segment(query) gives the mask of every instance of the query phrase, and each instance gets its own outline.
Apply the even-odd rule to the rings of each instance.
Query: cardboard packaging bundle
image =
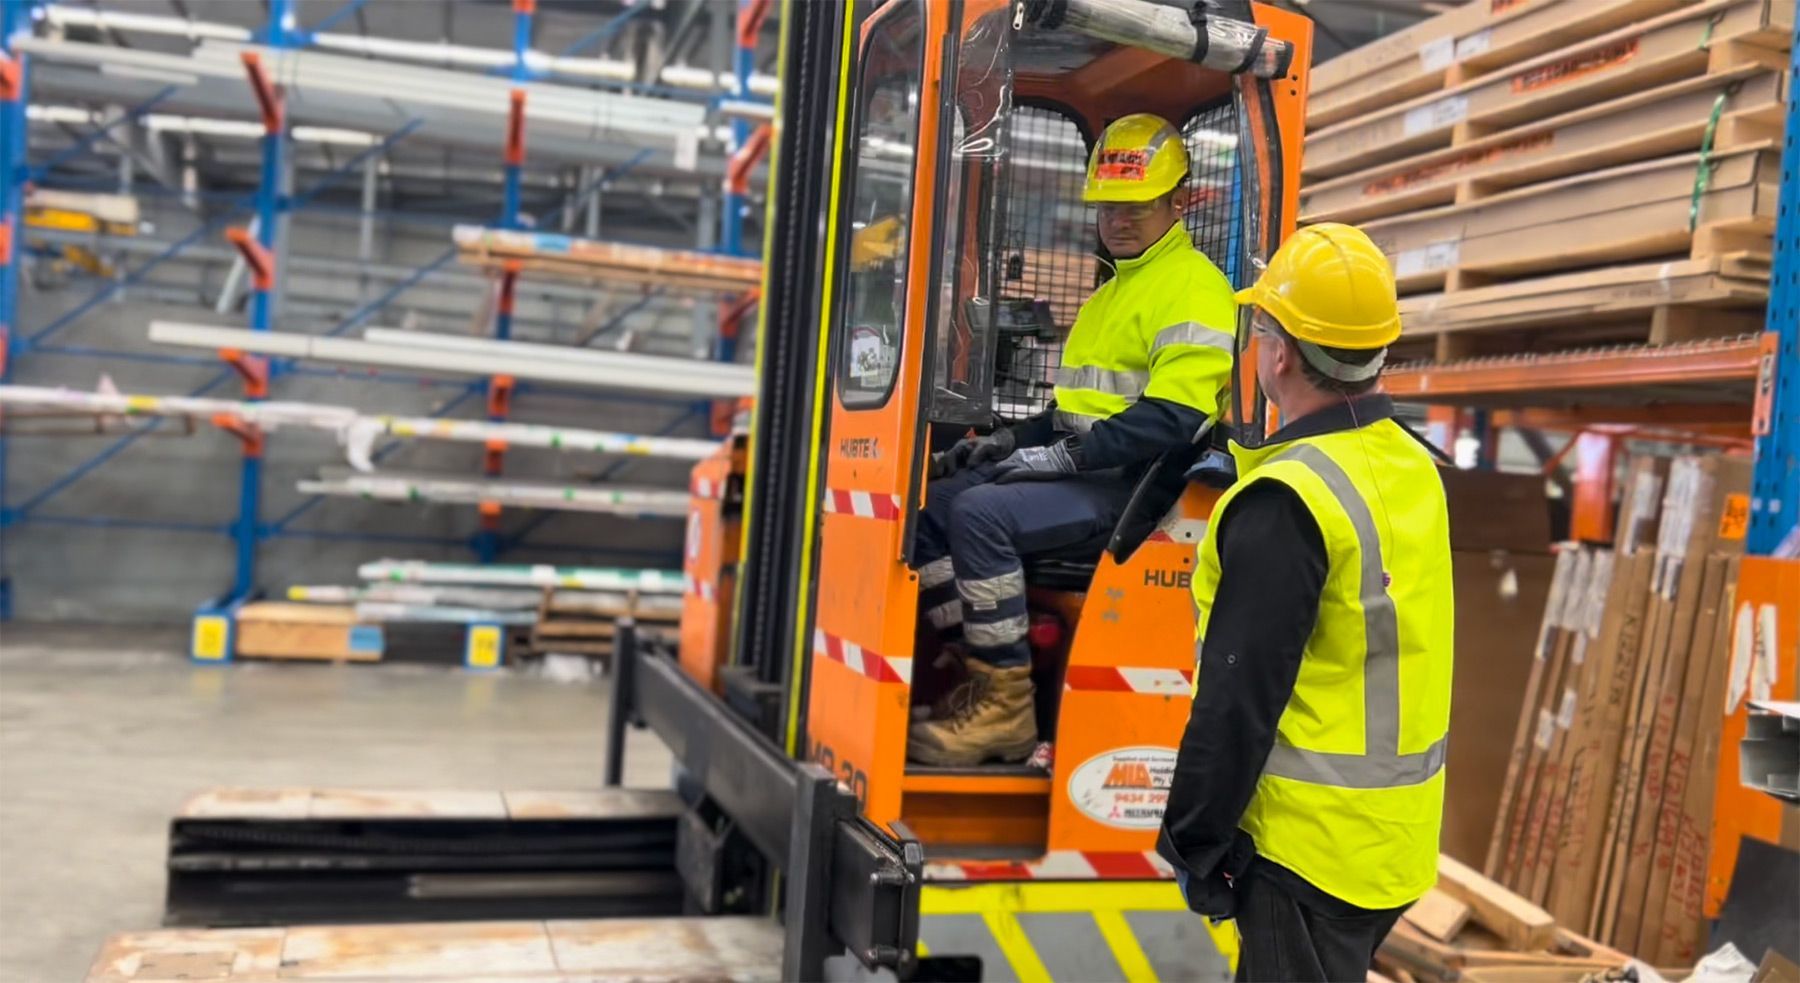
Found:
[[[1723,455],[1637,460],[1627,484],[1614,549],[1572,547],[1559,555],[1485,865],[1486,874],[1598,940],[1656,965],[1690,965],[1699,953],[1707,846],[1724,703],[1732,591],[1748,515],[1749,459]]]

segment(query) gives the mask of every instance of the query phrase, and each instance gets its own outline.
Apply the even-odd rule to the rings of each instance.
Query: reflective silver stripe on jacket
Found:
[[[1158,350],[1175,345],[1189,345],[1211,347],[1230,353],[1235,353],[1236,339],[1234,334],[1191,321],[1181,323],[1162,329],[1154,338],[1150,350],[1153,356]]]
[[[1277,455],[1272,461],[1290,459],[1305,465],[1323,481],[1346,513],[1357,537],[1361,561],[1359,597],[1365,614],[1366,652],[1364,670],[1365,753],[1359,755],[1302,750],[1276,741],[1264,769],[1267,774],[1316,784],[1363,789],[1418,785],[1438,773],[1445,761],[1445,738],[1440,738],[1423,752],[1399,754],[1400,714],[1398,619],[1392,599],[1387,592],[1378,532],[1365,500],[1339,465],[1317,447],[1302,443]]]
[[[1146,388],[1149,382],[1149,373],[1124,370],[1113,370],[1091,365],[1085,365],[1077,367],[1061,366],[1058,370],[1056,384],[1059,388],[1086,389],[1134,399]]]
[[[1084,434],[1091,430],[1094,424],[1105,418],[1058,409],[1054,413],[1054,426],[1059,431],[1070,433]]]

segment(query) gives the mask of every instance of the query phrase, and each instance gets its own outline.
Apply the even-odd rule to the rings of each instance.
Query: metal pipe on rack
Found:
[[[616,367],[635,368],[650,373],[658,373],[674,369],[694,377],[727,382],[739,382],[754,376],[752,367],[717,363],[701,359],[685,359],[521,341],[503,342],[487,339],[438,333],[381,328],[369,328],[363,334],[364,341],[398,347],[461,352],[477,355],[528,355],[547,360],[572,360],[597,367]]]
[[[689,499],[687,492],[620,486],[579,485],[427,475],[366,474],[328,469],[317,479],[301,479],[296,487],[304,493],[388,501],[478,505],[489,502],[525,508],[604,513],[643,518],[679,519],[687,514]]]
[[[191,397],[89,392],[49,387],[0,385],[0,407],[56,409],[110,416],[181,416],[207,419],[224,413],[271,432],[284,428],[302,428],[343,435],[400,437],[483,444],[500,439],[511,445],[580,452],[699,461],[716,452],[719,444],[708,440],[654,436],[546,425],[363,413],[349,406],[277,401],[245,401]]]
[[[725,398],[753,395],[757,386],[750,366],[719,366],[742,371],[726,377],[694,371],[695,363],[684,360],[564,349],[552,359],[531,351],[509,351],[507,347],[526,345],[520,342],[492,343],[501,347],[490,354],[367,342],[326,337],[277,334],[263,338],[241,329],[154,320],[150,326],[151,341],[209,349],[230,348],[261,354],[360,365],[383,366],[482,377],[498,373],[524,379],[603,389]],[[638,362],[619,359],[644,359],[661,365],[652,370]],[[528,349],[556,347],[530,345]]]
[[[356,573],[361,580],[397,583],[543,587],[609,591],[637,591],[642,593],[681,594],[686,591],[686,577],[678,570],[667,570],[591,567],[558,567],[547,565],[479,565],[439,563],[429,561],[384,559],[361,565]]]

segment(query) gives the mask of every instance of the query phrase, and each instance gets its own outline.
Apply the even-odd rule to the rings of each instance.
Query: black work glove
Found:
[[[1015,451],[1016,439],[1010,428],[1001,428],[988,435],[965,438],[947,450],[933,455],[928,472],[928,477],[933,480],[943,478],[969,467],[1003,460]]]
[[[1002,484],[1028,480],[1054,480],[1074,474],[1078,470],[1072,454],[1072,438],[1045,446],[1020,449],[1015,451],[998,465],[995,481]]]

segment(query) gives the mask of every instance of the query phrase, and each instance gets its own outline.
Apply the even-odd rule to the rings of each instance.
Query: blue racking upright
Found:
[[[1800,113],[1792,101],[1788,102],[1781,159],[1780,196],[1775,228],[1766,327],[1763,338],[1753,430],[1757,440],[1749,526],[1745,548],[1753,556],[1783,555],[1800,563]],[[1797,24],[1794,46],[1790,49],[1789,78],[1800,77],[1800,29]]]

